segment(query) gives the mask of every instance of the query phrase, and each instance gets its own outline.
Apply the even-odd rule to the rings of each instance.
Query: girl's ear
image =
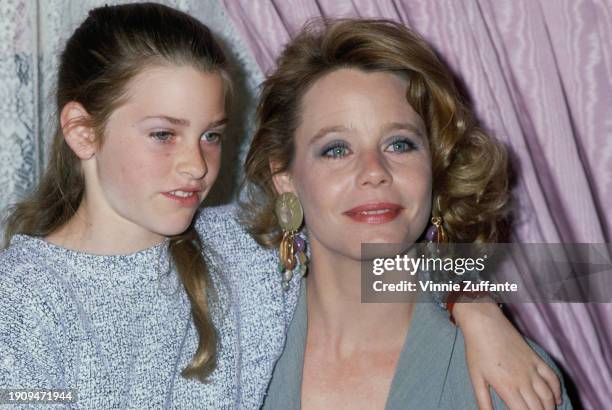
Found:
[[[60,115],[60,121],[65,141],[79,158],[84,160],[92,158],[96,151],[95,134],[93,128],[87,125],[90,117],[88,113],[80,103],[72,101],[66,104],[63,108]]]
[[[278,194],[281,194],[285,192],[295,192],[292,178],[289,172],[277,172],[280,167],[279,164],[273,161],[270,161],[270,171],[271,169],[273,183]]]

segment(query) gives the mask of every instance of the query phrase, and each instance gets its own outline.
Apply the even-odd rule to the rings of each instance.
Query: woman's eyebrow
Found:
[[[313,144],[318,140],[322,138],[326,135],[330,133],[337,132],[344,132],[349,130],[345,127],[340,125],[335,125],[337,126],[332,126],[324,127],[317,131],[313,136],[308,143],[308,145],[312,145]]]
[[[415,134],[425,140],[425,136],[420,127],[412,123],[400,122],[393,122],[391,123],[385,124],[382,128],[383,133],[387,133],[393,131],[405,130]]]

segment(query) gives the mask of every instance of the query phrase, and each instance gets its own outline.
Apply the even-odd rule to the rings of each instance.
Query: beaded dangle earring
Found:
[[[425,247],[430,256],[441,256],[441,245],[447,244],[448,240],[447,235],[443,226],[443,222],[442,217],[438,216],[432,216],[431,221],[432,225],[430,225],[426,232],[425,237]]]
[[[425,247],[426,251],[430,257],[436,257],[438,258],[442,256],[441,248],[445,246],[439,246],[448,243],[448,238],[443,226],[443,221],[441,216],[432,216],[431,221],[432,225],[427,230],[425,236]],[[438,281],[444,279],[443,271],[439,271],[434,269],[428,272],[429,278]]]
[[[279,268],[282,274],[282,286],[285,291],[289,289],[289,283],[293,277],[294,272],[299,273],[302,277],[306,272],[306,266],[307,260],[305,252],[305,239],[297,233],[301,226],[303,221],[303,210],[300,202],[297,196],[291,192],[285,192],[277,197],[275,205],[275,212],[280,226],[283,232],[283,236],[279,248],[279,253],[280,261]]]
[[[425,238],[429,243],[442,244],[448,242],[448,238],[444,229],[443,224],[442,218],[439,216],[433,216],[431,219],[432,226],[429,227],[426,233]]]

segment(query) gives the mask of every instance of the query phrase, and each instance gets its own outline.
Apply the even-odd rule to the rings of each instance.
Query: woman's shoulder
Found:
[[[447,312],[441,309],[435,303],[421,302],[416,304],[411,325],[399,362],[389,399],[392,409],[394,404],[409,403],[415,408],[426,407],[435,402],[439,403],[437,408],[476,408],[477,403],[466,360],[465,341],[460,328],[451,323]],[[561,375],[551,359],[537,344],[527,340],[536,353],[540,355],[547,364],[556,371],[561,380]],[[494,409],[503,409],[508,408],[494,390],[490,389]],[[560,408],[571,408],[564,389],[564,404]]]
[[[470,388],[462,389],[464,393],[459,393],[457,389],[453,390],[456,392],[447,398],[456,402],[457,398],[462,398],[468,402],[475,401],[466,362],[465,343],[461,330],[457,327],[457,337],[453,353],[453,357],[449,371],[449,380],[451,383],[469,383]],[[529,345],[556,374],[560,381],[561,381],[563,404],[557,407],[557,409],[571,409],[572,407],[566,391],[561,372],[554,361],[540,345],[525,336],[524,339]],[[490,392],[493,406],[494,409],[506,409],[507,407],[503,400],[499,396],[496,391],[490,388]],[[455,377],[450,376],[454,373]]]

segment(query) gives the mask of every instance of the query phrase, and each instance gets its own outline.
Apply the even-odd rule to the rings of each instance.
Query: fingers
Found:
[[[537,367],[537,370],[549,387],[553,394],[555,399],[555,403],[558,405],[562,405],[562,392],[561,383],[559,378],[555,372],[547,365],[544,362],[543,365]]]
[[[480,379],[477,383],[473,383],[476,398],[479,410],[493,410],[493,407],[488,385],[484,379]]]
[[[535,392],[538,396],[541,402],[546,410],[554,410],[556,406],[555,401],[555,397],[551,388],[547,383],[545,379],[536,376],[532,381],[533,388]]]
[[[530,409],[527,403],[519,390],[514,388],[509,388],[502,391],[497,391],[500,397],[506,405],[507,408],[513,410],[530,410]]]
[[[532,387],[530,386],[523,390],[521,390],[521,394],[525,402],[527,403],[529,410],[544,410],[544,407],[538,395]]]

